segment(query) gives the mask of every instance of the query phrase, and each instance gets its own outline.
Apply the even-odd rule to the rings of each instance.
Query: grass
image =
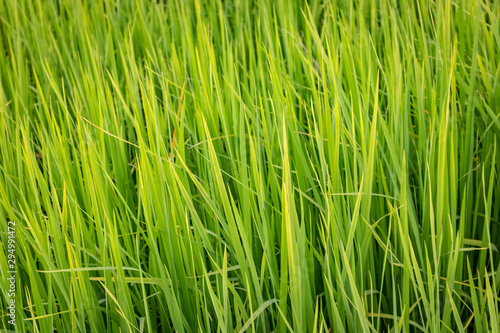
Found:
[[[1,327],[13,332],[8,315],[8,221],[16,222],[16,331],[21,332],[245,332],[500,332],[500,184],[498,177],[500,158],[500,2],[487,0],[339,1],[168,1],[0,0],[0,237],[4,251],[0,251]]]

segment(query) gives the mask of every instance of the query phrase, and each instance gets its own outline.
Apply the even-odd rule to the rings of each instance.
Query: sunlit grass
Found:
[[[0,0],[0,217],[1,317],[0,327],[12,330],[7,313],[7,221],[16,221],[16,319],[19,332],[209,332],[451,332],[500,332],[500,184],[498,177],[500,158],[500,2],[483,0],[347,1],[230,1],[226,2],[174,1]]]

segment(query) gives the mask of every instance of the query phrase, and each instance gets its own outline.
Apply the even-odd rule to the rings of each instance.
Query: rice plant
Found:
[[[0,294],[0,328],[5,332],[500,332],[500,146],[500,2],[494,0],[244,1],[157,0],[0,0]]]

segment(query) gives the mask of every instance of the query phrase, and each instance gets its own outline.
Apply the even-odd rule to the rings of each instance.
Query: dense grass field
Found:
[[[1,331],[40,332],[500,332],[500,313],[500,1],[470,0],[261,1],[23,0],[0,0],[0,305]]]

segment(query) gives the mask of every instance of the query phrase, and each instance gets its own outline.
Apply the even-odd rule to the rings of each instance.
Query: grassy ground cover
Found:
[[[4,248],[0,253],[0,327],[21,332],[272,332],[500,332],[500,184],[498,177],[500,158],[500,1],[477,0],[262,1],[168,1],[0,0],[0,240]],[[15,293],[10,296],[9,263],[15,257]],[[9,303],[14,299],[16,326],[9,324]],[[15,247],[9,245],[9,222],[15,222]]]

